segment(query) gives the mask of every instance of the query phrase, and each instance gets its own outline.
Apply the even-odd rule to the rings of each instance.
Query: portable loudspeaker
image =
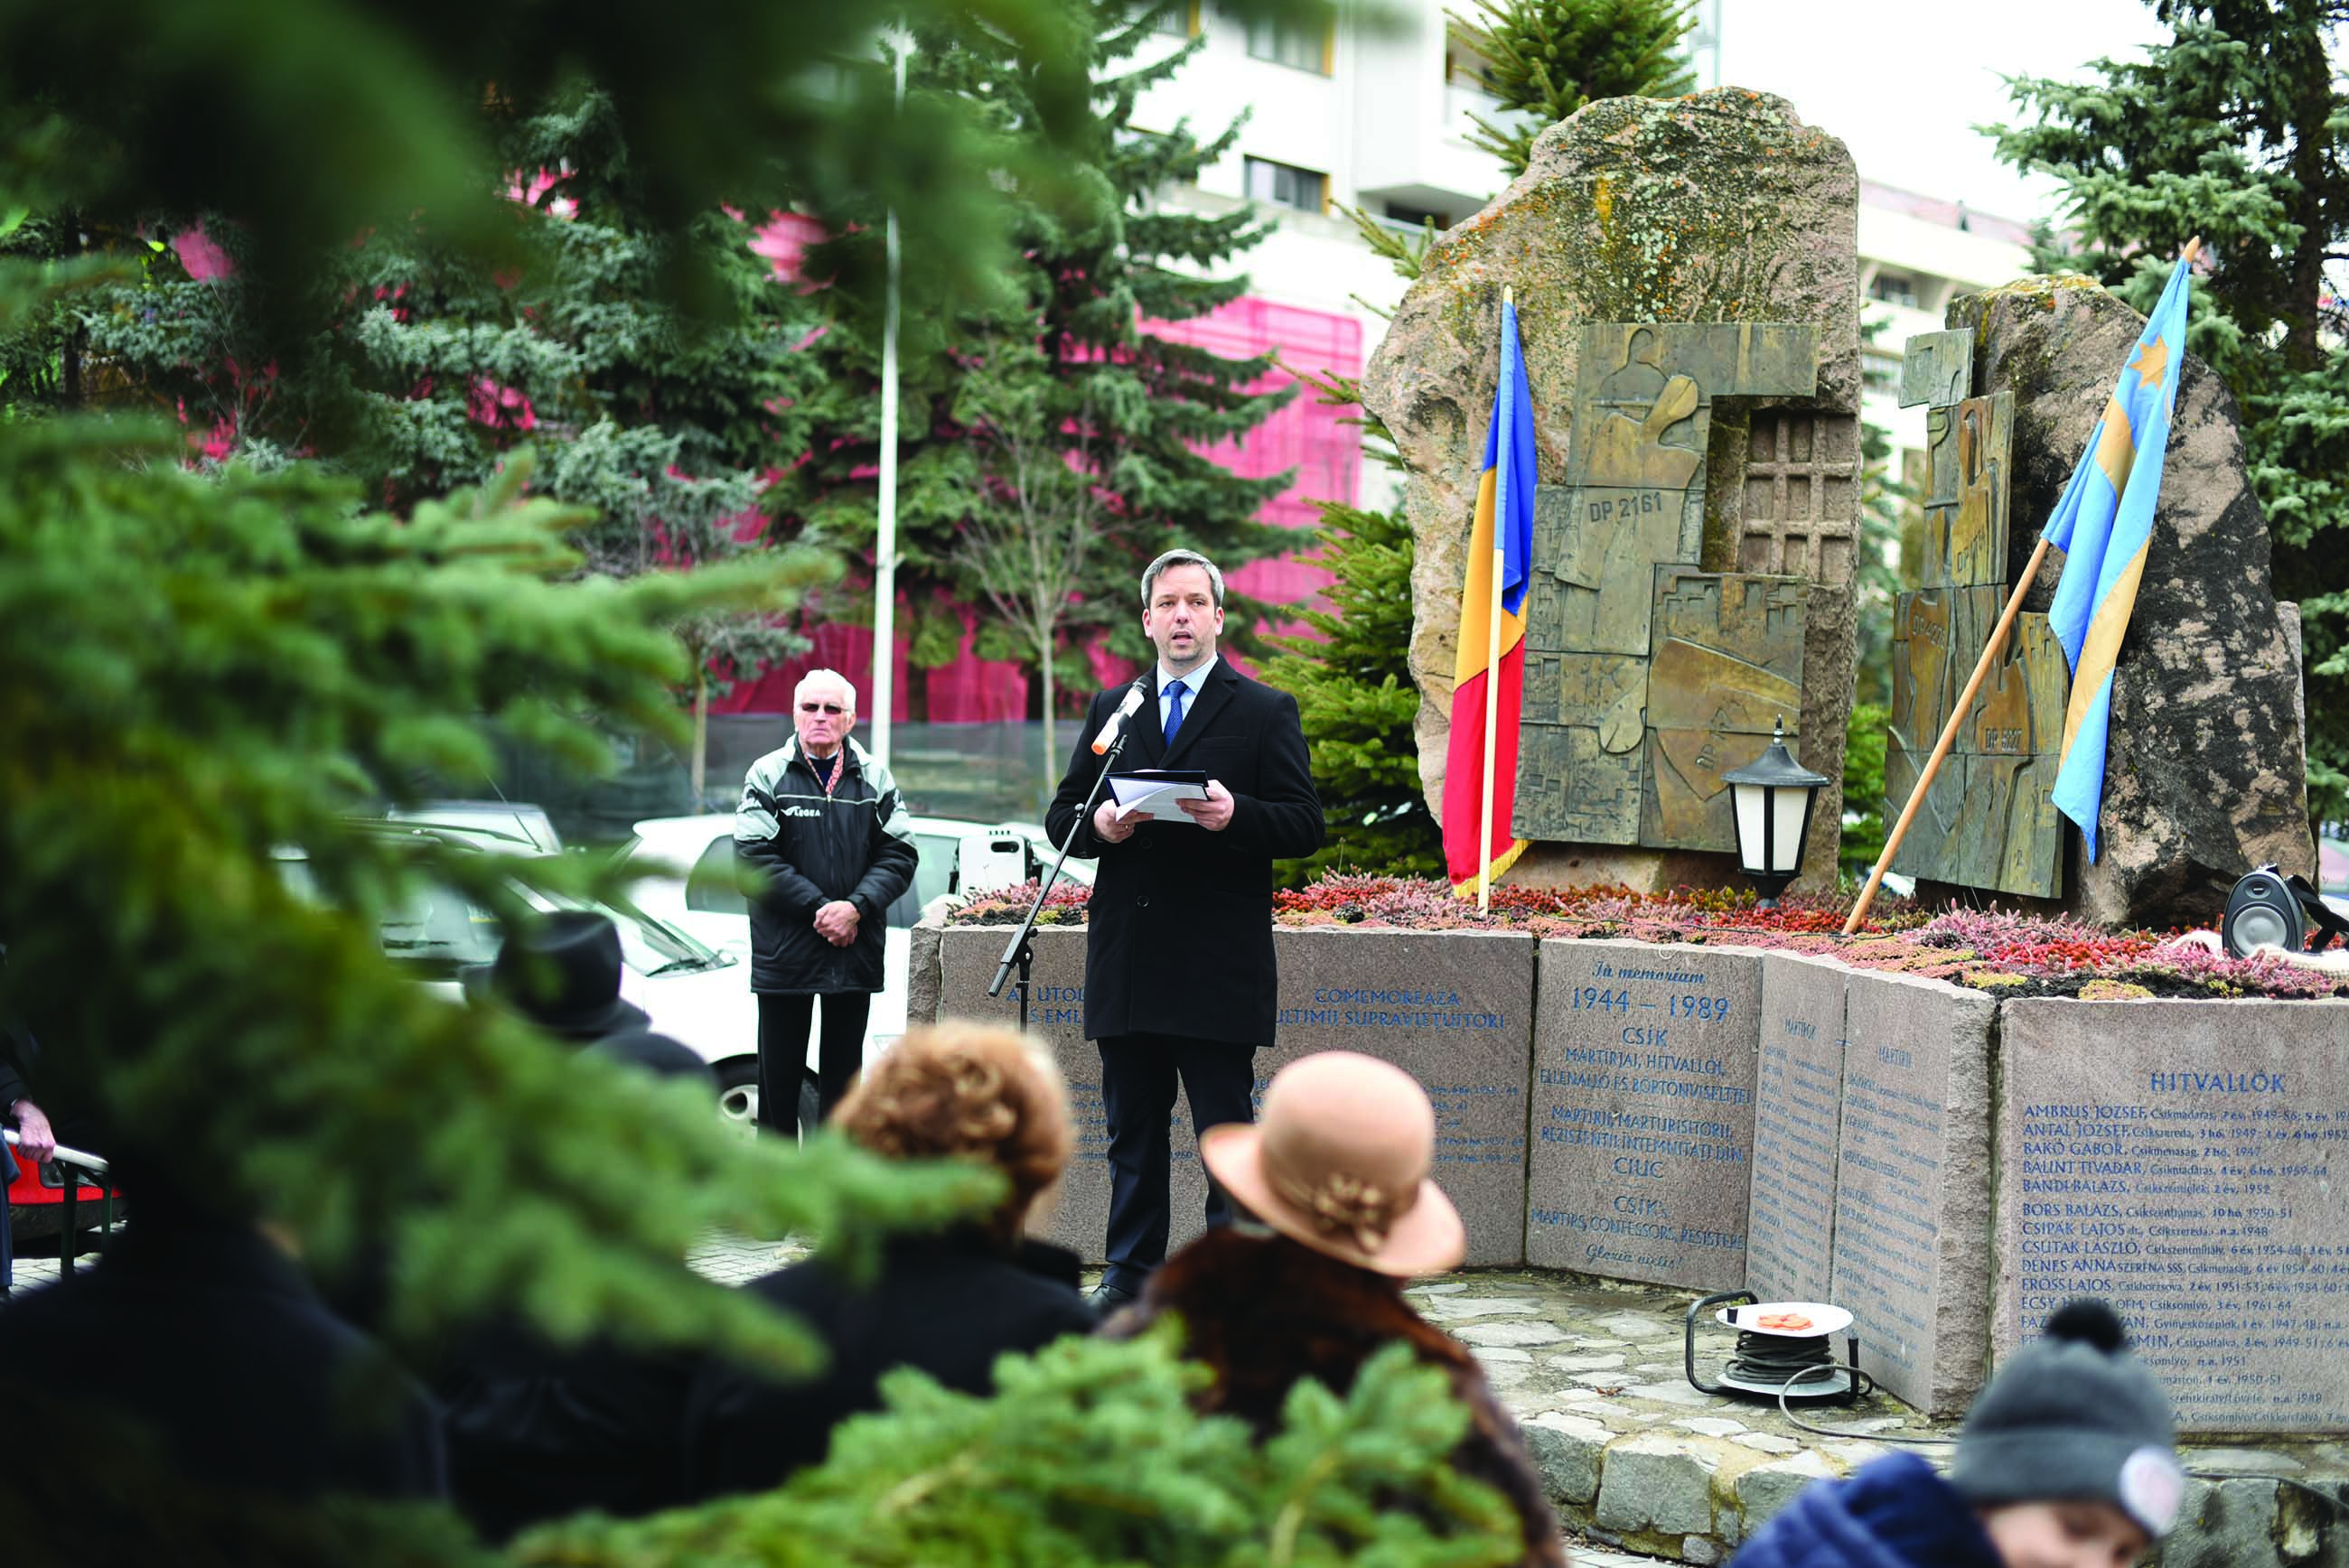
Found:
[[[2304,877],[2282,874],[2274,864],[2260,866],[2239,880],[2230,893],[2221,925],[2222,940],[2230,956],[2243,958],[2262,944],[2272,944],[2292,953],[2324,950],[2337,937],[2349,946],[2349,922],[2333,909]],[[2312,949],[2307,941],[2312,931],[2320,934]]]

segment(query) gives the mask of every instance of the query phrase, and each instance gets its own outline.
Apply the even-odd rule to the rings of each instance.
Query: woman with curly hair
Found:
[[[1009,1190],[993,1212],[944,1230],[890,1237],[877,1275],[859,1287],[818,1257],[755,1280],[746,1287],[805,1323],[830,1348],[827,1369],[813,1381],[782,1384],[728,1361],[713,1360],[697,1372],[688,1404],[684,1458],[688,1491],[695,1498],[769,1488],[825,1457],[833,1428],[851,1415],[880,1408],[879,1377],[899,1366],[916,1367],[949,1388],[978,1394],[990,1392],[993,1361],[1005,1351],[1030,1352],[1066,1334],[1091,1332],[1095,1319],[1080,1295],[1075,1254],[1023,1238],[1024,1222],[1039,1198],[1057,1181],[1073,1146],[1064,1088],[1049,1057],[1015,1031],[967,1022],[914,1030],[870,1067],[835,1111],[832,1123],[864,1149],[891,1159],[961,1158],[1000,1171]]]

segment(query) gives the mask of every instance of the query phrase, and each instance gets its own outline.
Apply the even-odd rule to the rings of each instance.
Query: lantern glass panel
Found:
[[[1801,855],[1803,830],[1811,798],[1811,790],[1801,787],[1784,787],[1773,790],[1772,809],[1775,819],[1772,848],[1774,862],[1768,869],[1774,872],[1789,872],[1795,870]]]
[[[1762,863],[1764,853],[1764,820],[1768,792],[1762,785],[1733,784],[1738,845],[1742,870],[1750,876],[1768,870]]]

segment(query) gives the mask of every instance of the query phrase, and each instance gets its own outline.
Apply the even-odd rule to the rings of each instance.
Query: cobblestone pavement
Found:
[[[21,1293],[53,1283],[60,1276],[61,1265],[57,1258],[26,1258],[20,1256],[15,1259],[12,1275],[15,1291]],[[77,1271],[91,1266],[96,1261],[94,1254],[85,1253],[77,1260]]]
[[[739,1285],[756,1279],[807,1254],[809,1248],[796,1238],[787,1238],[781,1243],[757,1240],[714,1232],[688,1252],[688,1264],[707,1277],[720,1284]]]
[[[1906,1446],[1943,1466],[1954,1451],[1949,1443],[1902,1444],[1899,1438],[1953,1438],[1956,1422],[1929,1423],[1887,1395],[1865,1396],[1850,1408],[1827,1401],[1800,1406],[1793,1421],[1776,1405],[1702,1393],[1687,1381],[1683,1346],[1690,1295],[1549,1274],[1473,1272],[1426,1283],[1409,1292],[1420,1312],[1474,1349],[1501,1400],[1516,1413],[1584,1563],[1609,1563],[1601,1549],[1632,1549],[1701,1565],[1723,1562],[1752,1530],[1813,1480],[1844,1474],[1872,1459]],[[2189,1446],[2181,1452],[2190,1475],[2178,1529],[2160,1560],[2185,1568],[2220,1564],[2248,1568],[2349,1564],[2344,1512],[2302,1488],[2349,1502],[2349,1441],[2276,1438]],[[1698,1374],[1715,1383],[1735,1336],[1709,1318],[1696,1336]]]

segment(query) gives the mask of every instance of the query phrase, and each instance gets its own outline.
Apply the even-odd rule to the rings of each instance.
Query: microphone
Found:
[[[1105,755],[1129,720],[1142,704],[1145,693],[1144,683],[1137,677],[1123,702],[1105,723],[1092,742],[1091,749],[1097,756]]]

